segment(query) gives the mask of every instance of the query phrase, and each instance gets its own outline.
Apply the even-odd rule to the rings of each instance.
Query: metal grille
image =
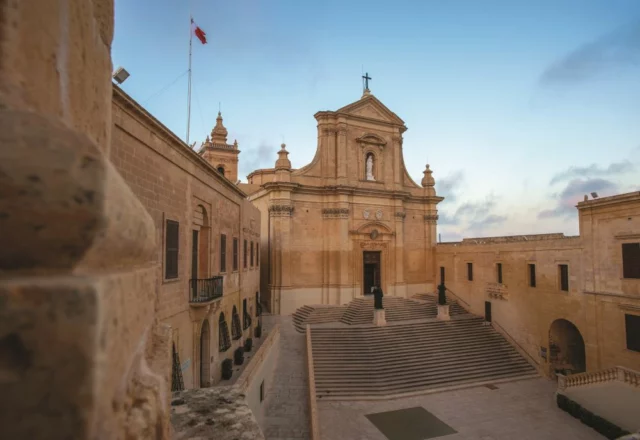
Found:
[[[231,341],[229,335],[228,326],[225,320],[224,313],[221,313],[219,321],[219,351],[224,352],[228,350],[231,345]]]
[[[240,339],[241,335],[240,321],[238,313],[236,307],[234,306],[232,314],[232,336],[234,340]]]
[[[172,347],[172,376],[171,391],[182,391],[184,388],[183,378],[182,374],[180,361],[179,356],[176,349],[174,344]]]

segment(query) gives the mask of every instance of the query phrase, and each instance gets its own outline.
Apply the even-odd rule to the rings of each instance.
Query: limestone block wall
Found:
[[[626,349],[624,313],[640,314],[640,297],[629,295],[619,296],[594,294],[585,289],[590,272],[586,269],[588,254],[587,250],[591,245],[588,237],[568,237],[564,238],[529,236],[525,240],[472,239],[456,243],[442,243],[437,245],[436,253],[437,269],[444,267],[446,286],[470,304],[473,313],[483,316],[485,312],[485,302],[491,302],[492,321],[506,331],[530,356],[538,361],[543,371],[549,370],[550,350],[550,333],[552,324],[559,319],[570,321],[579,331],[584,341],[587,371],[592,371],[620,364],[632,368],[640,367],[640,354]],[[569,291],[560,290],[559,264],[569,265]],[[529,264],[535,264],[535,287],[530,286]],[[503,284],[497,284],[497,263],[502,263]],[[468,263],[473,265],[473,281],[468,280]],[[601,243],[600,247],[605,249],[611,247],[611,243]],[[613,235],[609,234],[608,241],[616,241]]]
[[[159,322],[156,292],[158,274],[154,260],[156,241],[153,219],[109,160],[111,148],[111,64],[110,49],[113,36],[113,2],[109,0],[27,0],[2,3],[0,26],[0,243],[0,387],[3,397],[0,407],[0,439],[169,438],[168,410],[171,332]]]
[[[120,89],[114,86],[112,107],[113,115],[111,159],[153,220],[156,243],[153,254],[156,265],[158,318],[173,329],[172,341],[179,356],[185,387],[190,388],[218,382],[221,378],[220,364],[222,360],[233,356],[233,350],[244,343],[256,325],[256,294],[259,290],[259,267],[257,257],[260,232],[260,214],[237,188]],[[223,275],[224,297],[211,304],[190,304],[190,281],[193,275],[193,231],[198,231],[198,280]],[[242,330],[242,338],[232,341],[232,346],[224,353],[219,352],[219,322],[222,312],[231,335],[232,315],[234,305],[242,322],[243,300],[247,300],[247,309],[252,318],[252,327]],[[167,279],[165,271],[166,220],[179,222],[178,277]],[[221,246],[223,233],[226,237],[225,268],[221,267],[222,253]],[[234,239],[237,239],[237,268],[234,267]],[[244,244],[247,240],[247,263],[245,268]],[[251,247],[253,243],[254,260],[251,265]],[[203,340],[208,349],[202,351]],[[202,353],[207,354],[207,359],[202,358]]]

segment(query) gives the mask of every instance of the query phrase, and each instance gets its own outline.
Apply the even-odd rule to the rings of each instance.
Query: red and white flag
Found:
[[[195,35],[201,42],[202,44],[206,44],[207,42],[206,38],[206,34],[200,27],[196,25],[193,19],[191,19],[191,25],[192,31]]]

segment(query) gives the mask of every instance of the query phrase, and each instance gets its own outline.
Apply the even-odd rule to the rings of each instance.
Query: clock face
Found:
[[[383,216],[383,214],[382,210],[377,210],[376,213],[376,218],[379,220],[381,220]]]
[[[366,220],[367,219],[370,217],[370,211],[367,209],[366,208],[363,212],[363,216]]]

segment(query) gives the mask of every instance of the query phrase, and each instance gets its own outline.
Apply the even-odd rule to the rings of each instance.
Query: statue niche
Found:
[[[373,153],[368,153],[366,156],[365,167],[366,165],[366,180],[370,181],[374,181],[377,179],[375,179],[373,170],[374,164],[374,157]]]

